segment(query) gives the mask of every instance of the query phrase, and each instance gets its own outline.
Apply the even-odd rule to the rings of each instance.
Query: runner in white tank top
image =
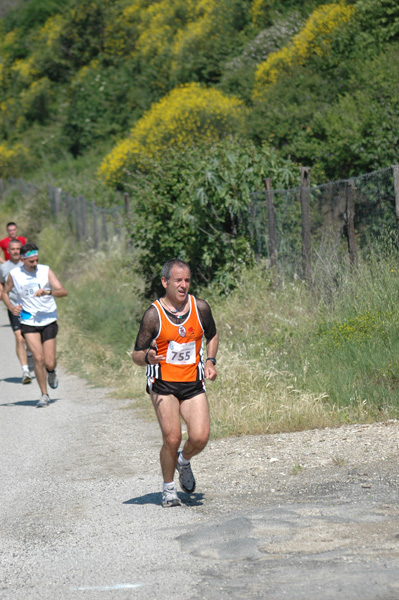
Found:
[[[47,406],[50,401],[47,389],[47,383],[54,389],[58,387],[58,380],[56,372],[56,337],[58,329],[57,318],[57,309],[54,297],[61,297],[66,296],[67,292],[48,265],[38,265],[38,249],[35,244],[27,243],[21,249],[21,258],[23,266],[17,267],[11,271],[5,284],[2,298],[5,304],[12,314],[19,317],[21,322],[21,330],[29,350],[33,353],[36,378],[42,394],[37,407]],[[17,290],[18,305],[13,305],[9,298],[9,294],[14,286]]]
[[[32,272],[27,271],[24,264],[10,271],[18,297],[18,303],[22,305],[22,310],[19,314],[21,323],[32,326],[45,326],[57,320],[57,307],[53,295],[47,295],[51,290],[51,286],[49,282],[49,266],[38,264],[36,269]],[[46,291],[46,295],[36,296],[34,293],[41,289]]]

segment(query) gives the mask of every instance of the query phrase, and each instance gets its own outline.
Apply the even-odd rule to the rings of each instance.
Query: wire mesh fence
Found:
[[[109,208],[100,207],[81,196],[74,197],[60,188],[49,185],[48,190],[49,207],[52,218],[55,222],[62,220],[66,223],[75,239],[80,242],[84,241],[90,247],[98,249],[107,245],[110,240],[116,237],[120,238],[124,235],[126,212],[126,206],[120,205]],[[7,180],[0,180],[0,199],[6,190],[11,187],[16,187],[23,196],[28,197],[33,196],[37,189],[35,185],[18,178],[11,178]]]
[[[358,247],[364,247],[369,241],[385,232],[396,232],[398,225],[399,185],[398,166],[386,168],[352,178],[309,187],[308,193],[309,209],[309,226],[311,243],[311,253],[306,260],[311,261],[322,259],[327,247],[337,253],[346,252],[349,259],[355,261]],[[247,228],[254,252],[258,258],[263,257],[271,260],[273,252],[270,225],[271,214],[268,208],[268,195],[272,197],[272,204],[274,209],[276,256],[276,263],[291,261],[293,271],[304,273],[304,218],[301,198],[304,186],[283,190],[266,189],[252,194]]]
[[[284,190],[274,189],[272,180],[265,180],[265,189],[252,192],[250,205],[237,218],[239,234],[247,235],[256,257],[268,259],[272,265],[289,264],[292,271],[303,276],[311,277],[318,264],[322,263],[329,252],[355,263],[357,255],[357,248],[366,245],[371,239],[385,231],[397,231],[399,222],[399,166],[393,166],[348,179],[314,186],[310,185],[310,169],[301,167],[302,178],[301,186]],[[84,241],[94,248],[103,247],[114,237],[135,235],[129,222],[129,198],[125,193],[124,202],[111,208],[100,207],[82,197],[73,197],[60,188],[48,186],[50,212],[54,220],[64,219],[77,241]],[[35,186],[19,178],[5,181],[0,179],[0,196],[9,185],[17,186],[23,194],[30,195],[36,190]]]
[[[122,236],[125,224],[125,215],[123,206],[115,206],[108,209],[96,206],[93,202],[89,202],[82,196],[74,197],[64,191],[60,188],[49,186],[48,191],[51,214],[55,220],[63,217],[68,224],[71,231],[78,241],[84,241],[88,242],[90,246],[96,249],[107,244],[111,238],[115,237],[119,238]]]

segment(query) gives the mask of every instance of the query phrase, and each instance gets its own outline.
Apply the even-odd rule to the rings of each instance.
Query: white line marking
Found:
[[[121,589],[132,589],[137,588],[142,586],[143,584],[138,583],[136,584],[117,584],[109,586],[86,586],[82,587],[72,588],[73,591],[109,591]]]

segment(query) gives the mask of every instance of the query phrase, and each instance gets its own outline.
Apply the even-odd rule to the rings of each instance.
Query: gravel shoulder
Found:
[[[113,400],[112,391],[92,387],[60,369],[60,387],[51,394],[53,402],[45,409],[34,408],[39,395],[36,382],[23,387],[5,310],[0,308],[0,504],[0,598],[9,600],[97,599],[132,598],[140,600],[169,597],[199,600],[252,598],[310,600],[329,598],[348,600],[396,600],[399,596],[399,422],[392,422],[283,434],[243,437],[211,441],[203,453],[192,462],[197,479],[197,491],[190,498],[181,493],[181,508],[163,509],[160,504],[161,477],[158,460],[160,437],[157,423],[142,422],[128,400]]]

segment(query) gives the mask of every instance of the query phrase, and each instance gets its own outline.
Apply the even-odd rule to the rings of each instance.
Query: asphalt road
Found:
[[[160,503],[161,476],[158,461],[160,438],[157,424],[142,422],[127,401],[114,400],[110,391],[90,386],[59,368],[60,387],[51,393],[52,403],[46,408],[36,409],[39,392],[36,381],[22,387],[20,371],[5,310],[0,307],[0,598],[10,600],[177,599],[236,600],[241,599],[290,600],[399,600],[399,520],[397,460],[387,461],[366,490],[343,477],[340,481],[327,473],[318,481],[296,478],[279,495],[266,480],[259,481],[258,493],[248,492],[244,484],[234,495],[227,485],[222,491],[206,483],[201,487],[201,470],[207,483],[212,475],[212,457],[221,457],[223,442],[211,442],[197,463],[197,492],[190,498],[181,493],[183,507],[163,509]],[[251,440],[241,440],[248,445],[247,461],[250,469]]]

